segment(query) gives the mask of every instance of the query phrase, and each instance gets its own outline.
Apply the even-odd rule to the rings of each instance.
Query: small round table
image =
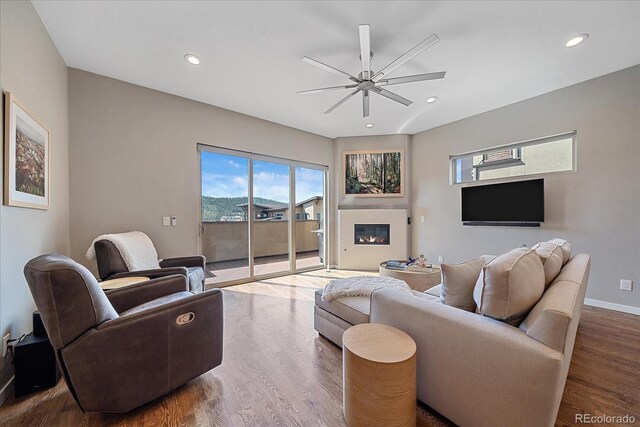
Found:
[[[386,268],[386,262],[384,262],[379,265],[379,275],[394,278],[405,281],[412,289],[421,292],[423,292],[441,283],[441,271],[440,267],[434,266],[430,268],[409,267],[405,270],[398,270]]]
[[[130,277],[126,277],[109,280],[104,281],[100,282],[100,285],[103,290],[108,290],[115,289],[132,285],[138,283],[151,280],[149,277],[135,276]]]
[[[393,427],[416,425],[416,344],[409,335],[391,326],[373,323],[355,325],[343,333],[343,406],[345,419],[349,427],[375,425]]]

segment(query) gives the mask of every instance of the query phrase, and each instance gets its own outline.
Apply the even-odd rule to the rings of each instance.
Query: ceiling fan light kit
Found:
[[[427,73],[393,78],[386,78],[386,76],[436,43],[440,40],[437,35],[433,34],[419,43],[411,49],[376,73],[371,70],[371,59],[373,55],[370,46],[370,24],[359,25],[361,70],[357,77],[321,62],[305,56],[302,61],[336,75],[347,78],[352,82],[352,84],[308,90],[297,93],[302,95],[347,89],[351,92],[323,113],[329,114],[359,92],[362,92],[363,108],[363,117],[368,117],[370,110],[370,93],[374,93],[407,106],[413,102],[382,87],[413,82],[438,79],[444,78],[446,72]]]

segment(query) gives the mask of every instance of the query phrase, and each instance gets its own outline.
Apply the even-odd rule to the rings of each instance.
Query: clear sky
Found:
[[[202,192],[204,196],[219,197],[247,197],[248,187],[248,159],[239,157],[202,151],[201,155],[202,163]],[[286,203],[289,201],[289,166],[256,160],[254,164],[254,197],[262,197]],[[296,203],[314,196],[323,196],[323,172],[319,170],[296,167]]]

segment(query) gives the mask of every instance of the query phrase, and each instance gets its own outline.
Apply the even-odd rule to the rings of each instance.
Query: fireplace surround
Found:
[[[372,209],[368,208],[349,208],[345,209],[339,207],[338,214],[338,238],[337,263],[339,269],[377,271],[380,263],[392,259],[406,259],[408,255],[408,236],[407,209],[385,208]],[[367,236],[370,241],[359,243],[361,236],[365,241]],[[386,242],[382,242],[385,238],[386,231]]]

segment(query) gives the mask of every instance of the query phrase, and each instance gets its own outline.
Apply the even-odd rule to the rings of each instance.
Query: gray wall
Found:
[[[442,254],[447,262],[458,262],[482,254],[500,253],[523,244],[531,245],[556,236],[571,240],[575,251],[592,254],[592,266],[587,298],[640,308],[640,181],[637,174],[640,161],[640,65],[414,135],[412,141],[413,216],[426,215],[426,223],[413,222],[413,253],[423,253],[433,262]],[[460,218],[460,185],[449,185],[449,155],[560,133],[577,129],[577,171],[542,175],[545,179],[546,203],[545,222],[541,229],[530,229],[495,227],[463,227]],[[618,290],[621,278],[635,280],[633,293]]]
[[[354,137],[339,137],[334,140],[335,150],[334,155],[334,172],[332,176],[333,181],[331,185],[332,195],[330,199],[331,205],[342,209],[371,208],[398,208],[410,210],[412,194],[411,169],[411,148],[409,135],[403,134],[399,135],[385,135]],[[345,152],[353,151],[386,150],[384,149],[403,149],[405,157],[404,162],[405,172],[403,186],[404,184],[404,197],[357,197],[344,195],[343,157]],[[333,260],[337,260],[337,254],[339,238],[339,232],[337,224],[337,208],[332,220],[335,225],[332,231],[332,241],[336,243],[332,245]],[[410,248],[411,235],[408,244]]]
[[[3,337],[9,331],[14,338],[31,331],[31,313],[35,308],[22,272],[25,263],[31,258],[44,253],[54,252],[69,254],[68,132],[67,68],[30,2],[24,1],[1,1],[0,6],[0,86],[3,91],[12,92],[20,102],[50,130],[50,210],[41,210],[4,206],[0,206],[0,332]],[[9,357],[0,360],[0,390],[6,384],[13,372]],[[4,138],[4,128],[0,134]]]
[[[85,253],[92,240],[100,234],[139,230],[149,234],[161,258],[193,254],[198,252],[198,210],[200,183],[199,161],[196,144],[201,143],[327,165],[333,170],[333,145],[330,139],[212,106],[75,69],[69,69],[70,155],[71,255],[95,271],[95,263],[85,260]],[[162,216],[177,216],[177,227],[162,227]]]

